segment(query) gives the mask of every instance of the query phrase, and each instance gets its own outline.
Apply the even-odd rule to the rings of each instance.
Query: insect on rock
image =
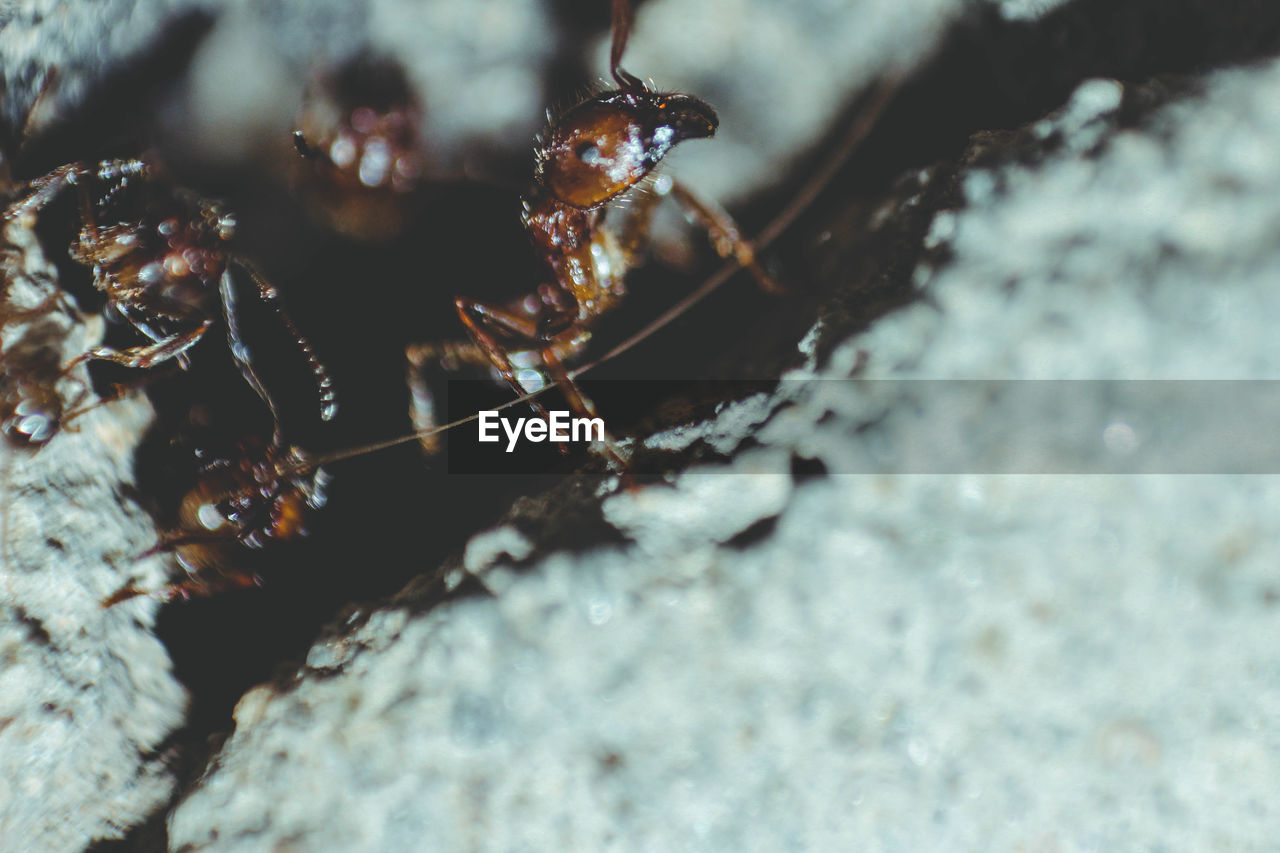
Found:
[[[748,269],[764,290],[781,291],[755,259],[755,251],[726,212],[667,176],[655,181],[655,169],[671,150],[683,141],[713,137],[720,120],[710,105],[693,95],[653,90],[619,65],[632,27],[632,11],[627,0],[613,0],[613,33],[610,68],[615,88],[596,94],[553,119],[536,147],[533,185],[523,198],[522,222],[542,266],[543,280],[533,293],[505,304],[490,304],[459,295],[453,302],[468,337],[464,340],[413,345],[407,351],[414,423],[427,430],[438,422],[428,378],[433,369],[449,372],[461,367],[493,371],[519,395],[554,383],[579,417],[597,418],[596,408],[570,375],[568,366],[582,358],[596,320],[619,306],[626,292],[626,274],[641,263],[656,205],[669,196],[705,231],[718,254]],[[626,465],[612,441],[606,442],[616,464]],[[540,402],[530,403],[543,418],[549,415]]]
[[[120,349],[108,346],[93,347],[71,361],[66,371],[87,360],[105,360],[132,368],[148,368],[170,361],[185,369],[189,364],[189,351],[203,339],[221,313],[231,354],[244,378],[269,407],[274,407],[254,367],[248,346],[239,331],[232,269],[241,271],[253,282],[256,295],[274,310],[306,358],[316,383],[323,420],[331,420],[336,413],[336,399],[329,374],[286,312],[279,292],[245,259],[233,253],[230,244],[236,229],[235,217],[221,205],[163,183],[156,167],[138,158],[65,165],[29,182],[25,196],[10,204],[4,213],[4,222],[34,225],[39,215],[66,192],[75,191],[80,228],[69,250],[71,258],[91,270],[94,287],[106,297],[107,312],[119,316],[149,342]]]

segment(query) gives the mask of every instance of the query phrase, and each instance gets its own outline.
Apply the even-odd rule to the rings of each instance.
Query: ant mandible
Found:
[[[235,217],[222,206],[179,189],[153,195],[138,216],[119,215],[114,224],[99,225],[100,216],[119,209],[125,196],[159,180],[158,169],[141,159],[113,159],[94,164],[70,163],[29,182],[27,196],[9,205],[3,215],[5,222],[33,226],[39,214],[70,188],[77,191],[81,229],[69,252],[72,259],[92,270],[94,286],[106,296],[107,306],[151,342],[118,350],[104,345],[87,350],[64,367],[65,373],[86,360],[106,360],[132,368],[147,368],[173,359],[184,370],[189,364],[188,352],[215,323],[214,293],[220,303],[230,350],[243,377],[268,406],[274,408],[252,364],[248,346],[240,336],[231,269],[236,266],[252,279],[258,297],[273,308],[309,363],[320,395],[322,419],[331,420],[337,412],[331,378],[285,310],[279,292],[246,260],[232,253],[228,246],[236,231]]]
[[[716,253],[748,269],[766,292],[781,291],[756,260],[752,244],[742,238],[729,214],[668,177],[649,183],[650,193],[638,192],[667,153],[681,141],[714,136],[719,117],[709,105],[693,95],[655,91],[619,65],[633,24],[629,0],[612,0],[611,76],[618,87],[593,96],[551,121],[536,150],[534,184],[523,200],[523,223],[548,276],[533,295],[498,306],[459,296],[454,303],[470,340],[414,345],[408,349],[411,389],[416,400],[430,399],[421,375],[426,365],[492,367],[519,396],[536,389],[520,379],[515,364],[539,374],[533,385],[556,384],[577,414],[595,418],[596,410],[565,367],[585,351],[592,325],[623,298],[625,273],[639,264],[657,202],[669,195],[707,232]],[[619,224],[607,217],[626,201],[629,216]],[[545,418],[547,410],[536,400],[530,403]],[[610,450],[616,461],[623,461],[610,442]],[[427,426],[425,418],[414,416],[419,426]]]

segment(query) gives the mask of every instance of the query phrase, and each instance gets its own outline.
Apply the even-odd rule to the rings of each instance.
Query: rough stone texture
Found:
[[[103,610],[99,603],[131,578],[159,581],[162,560],[136,558],[156,541],[151,520],[125,495],[131,486],[134,446],[150,419],[150,407],[138,397],[92,410],[35,452],[0,440],[0,850],[79,850],[95,840],[118,838],[171,797],[174,785],[162,744],[182,719],[187,696],[171,675],[169,658],[152,632],[154,604],[140,602]],[[4,273],[9,284],[7,309],[20,310],[37,304],[54,291],[56,276],[25,228],[12,224],[5,233],[14,248],[5,258]],[[52,315],[65,331],[63,361],[80,353],[100,337],[102,323],[73,322],[68,312]],[[69,402],[84,385],[66,379],[58,387]]]
[[[690,469],[669,483],[606,497],[602,513],[630,541],[577,554],[530,554],[521,534],[490,533],[466,557],[494,597],[453,602],[421,616],[406,608],[376,611],[353,632],[318,644],[293,687],[251,690],[237,708],[237,729],[214,769],[170,818],[171,843],[191,849],[486,849],[755,850],[800,849],[1267,849],[1280,831],[1273,786],[1280,773],[1276,549],[1280,484],[1272,477],[846,476],[870,443],[893,450],[899,419],[911,419],[910,398],[866,400],[839,381],[857,367],[869,378],[1274,378],[1280,370],[1272,319],[1280,314],[1277,196],[1280,64],[1208,74],[1204,94],[1184,94],[1129,128],[1115,114],[1121,90],[1108,80],[1085,83],[1062,112],[1015,137],[977,140],[959,176],[965,207],[937,215],[927,242],[938,260],[915,271],[922,298],[849,341],[831,320],[803,342],[810,362],[775,394],[728,406],[715,422],[675,429],[648,441],[654,448],[706,444],[723,453],[754,437],[726,466]],[[792,476],[794,458],[819,461],[829,476]],[[918,199],[879,217],[890,223]]]
[[[51,119],[83,107],[98,83],[159,46],[166,27],[183,15],[210,14],[221,4],[220,0],[106,0],[102,2],[67,3],[62,0],[13,0],[0,4],[0,114],[6,134],[18,140],[25,125],[37,130]]]
[[[727,0],[693,4],[679,0],[656,0],[641,6],[624,61],[625,68],[646,79],[652,76],[656,87],[696,93],[715,107],[723,118],[713,145],[684,146],[674,154],[670,168],[707,196],[728,203],[776,182],[779,168],[807,150],[846,108],[854,94],[881,77],[919,65],[933,49],[946,24],[959,16],[965,4],[947,0],[922,0],[858,3],[854,15],[848,3],[777,4],[766,0]],[[593,52],[592,67],[608,71],[609,39],[604,36]]]

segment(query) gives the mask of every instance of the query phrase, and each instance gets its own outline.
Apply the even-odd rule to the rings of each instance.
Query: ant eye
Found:
[[[575,150],[575,155],[584,163],[588,165],[594,165],[599,162],[601,158],[599,149],[597,145],[591,142],[587,142],[579,145]]]

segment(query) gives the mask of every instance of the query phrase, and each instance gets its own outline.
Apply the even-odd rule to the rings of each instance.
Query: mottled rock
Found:
[[[157,539],[149,517],[126,496],[133,486],[133,451],[152,414],[146,401],[133,396],[87,412],[38,449],[0,442],[0,850],[75,851],[98,839],[118,838],[172,797],[175,781],[168,766],[164,740],[182,721],[187,695],[171,675],[169,657],[152,632],[155,605],[141,601],[104,610],[100,602],[135,577],[159,581],[165,564],[161,558],[137,559]],[[28,229],[16,224],[8,226],[4,273],[8,288],[6,310],[31,309],[55,293],[57,278]],[[40,317],[62,330],[58,361],[68,360],[99,340],[102,322],[87,322],[68,307]],[[57,385],[68,405],[85,389],[86,374],[83,367]],[[21,327],[5,328],[6,348]]]

